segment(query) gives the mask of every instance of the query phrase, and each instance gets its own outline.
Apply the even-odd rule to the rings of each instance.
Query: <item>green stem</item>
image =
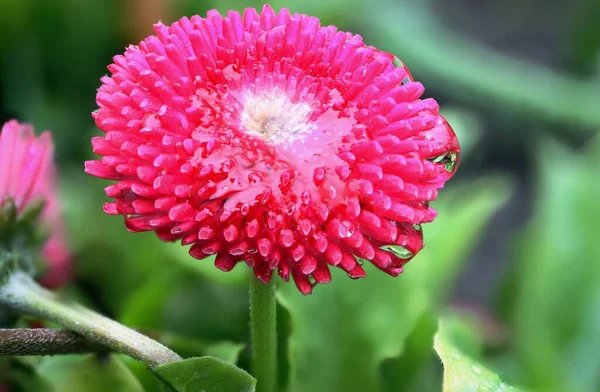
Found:
[[[277,389],[277,340],[275,287],[274,283],[266,284],[255,277],[251,275],[250,280],[250,310],[252,346],[252,371],[257,380],[257,392],[275,392]]]
[[[152,368],[161,365],[182,360],[178,355],[159,343],[145,336],[114,321],[77,304],[61,302],[55,294],[41,287],[28,275],[22,272],[14,272],[7,277],[5,282],[0,286],[0,304],[4,305],[15,310],[51,320],[93,341],[144,362]]]

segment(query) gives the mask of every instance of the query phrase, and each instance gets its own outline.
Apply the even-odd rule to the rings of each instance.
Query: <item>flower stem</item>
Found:
[[[108,351],[106,347],[88,340],[82,336],[73,332],[66,330],[47,329],[43,328],[25,329],[15,328],[17,329],[0,329],[0,356],[32,356],[88,353],[96,353]]]
[[[114,321],[77,304],[61,302],[55,294],[41,287],[28,275],[22,272],[14,272],[7,277],[5,282],[0,285],[0,304],[19,311],[54,321],[92,341],[100,344],[144,362],[152,368],[161,365],[182,360],[178,355],[159,343]]]
[[[275,392],[277,389],[277,340],[275,286],[274,283],[266,284],[255,277],[251,275],[250,280],[250,314],[252,349],[252,372],[257,380],[257,392]]]

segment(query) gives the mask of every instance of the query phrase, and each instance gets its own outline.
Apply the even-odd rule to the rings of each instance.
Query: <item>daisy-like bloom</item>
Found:
[[[48,232],[49,236],[42,250],[43,255],[50,265],[46,275],[41,278],[45,286],[54,287],[65,283],[71,277],[71,258],[64,241],[64,230],[58,197],[55,187],[55,170],[52,159],[53,153],[53,145],[50,133],[46,132],[39,137],[35,136],[33,128],[27,124],[21,124],[13,120],[4,124],[0,134],[0,205],[7,203],[14,203],[18,219],[21,214],[36,203],[40,201],[44,203],[40,218],[41,223]]]
[[[190,254],[198,260],[214,254],[216,267],[227,272],[242,260],[266,283],[275,271],[287,282],[291,276],[302,293],[309,294],[315,284],[330,282],[330,265],[340,268],[354,278],[364,277],[363,259],[394,277],[402,272],[403,265],[423,247],[421,223],[432,221],[436,213],[428,206],[457,168],[459,147],[455,134],[439,113],[434,99],[419,99],[424,90],[397,57],[365,45],[359,36],[322,26],[317,18],[281,10],[278,14],[266,5],[261,13],[249,8],[241,14],[231,11],[225,17],[213,10],[203,17],[183,18],[169,27],[158,23],[154,35],[116,57],[96,96],[99,108],[94,114],[95,122],[107,135],[92,139],[94,152],[103,158],[85,163],[88,174],[118,181],[105,190],[114,200],[103,207],[108,214],[122,214],[130,232],[154,230],[161,239],[191,245]]]

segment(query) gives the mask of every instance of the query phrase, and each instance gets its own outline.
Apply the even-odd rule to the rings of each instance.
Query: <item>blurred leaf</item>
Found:
[[[600,347],[600,314],[600,286],[598,285],[592,290],[590,297],[587,302],[587,309],[584,308],[585,317],[579,322],[577,336],[569,345],[566,352],[567,358],[566,370],[569,380],[582,391],[597,389],[600,384],[600,378],[598,371],[600,364],[598,357],[598,350]]]
[[[234,365],[237,363],[239,356],[245,345],[240,343],[236,343],[229,341],[223,341],[209,342],[176,335],[171,333],[166,332],[159,335],[158,340],[172,349],[185,358],[192,357],[206,356],[215,357]]]
[[[442,191],[439,200],[431,204],[438,212],[438,216],[434,222],[423,226],[426,247],[413,261],[406,266],[406,274],[405,278],[418,280],[435,299],[444,299],[450,286],[454,281],[466,259],[483,234],[486,226],[493,215],[507,203],[512,194],[512,185],[505,177],[490,177],[473,181],[467,185],[451,187]]]
[[[214,262],[215,256],[210,256],[202,260],[198,260],[189,255],[189,247],[184,247],[177,243],[171,245],[171,253],[174,261],[178,262],[182,266],[191,272],[196,273],[214,282],[224,284],[247,285],[249,270],[242,265],[237,265],[232,271],[226,272],[222,271],[215,267]]]
[[[381,2],[376,6],[370,3],[353,14],[359,17],[361,22],[372,21],[364,30],[367,38],[382,44],[380,48],[394,53],[419,75],[423,75],[463,99],[479,104],[483,103],[502,111],[520,111],[529,115],[533,114],[542,119],[581,127],[596,128],[600,125],[600,89],[598,84],[568,76],[502,54],[477,44],[447,28],[435,17],[434,10],[426,1],[418,2],[404,0],[396,3]],[[570,130],[578,130],[571,125]]]
[[[349,17],[348,13],[340,12],[344,10],[349,4],[347,0],[332,0],[325,2],[319,2],[312,0],[297,0],[292,3],[284,0],[273,0],[268,3],[276,10],[285,7],[290,9],[292,13],[303,13],[319,17],[325,25],[334,24],[339,27],[344,26],[348,26]],[[258,0],[205,0],[201,1],[195,0],[182,0],[183,6],[183,14],[189,15],[194,14],[205,15],[208,9],[217,9],[224,15],[229,10],[235,10],[241,12],[248,7],[253,7],[260,11],[265,2]]]
[[[81,159],[84,151],[91,150],[89,141],[93,124],[90,113],[95,107],[94,98],[100,77],[106,72],[105,66],[110,62],[111,55],[123,50],[115,24],[117,13],[114,6],[118,2],[111,0],[100,2],[93,0],[65,0],[48,2],[39,0],[0,0],[0,90],[1,112],[35,124],[38,131],[52,128],[59,162],[75,158]]]
[[[0,37],[1,40],[14,29],[16,29],[26,24],[30,16],[33,0],[3,0],[0,4],[2,7],[2,13],[0,13],[0,22],[4,28],[3,33]]]
[[[455,334],[459,334],[464,338],[468,338],[471,331],[465,335],[465,331],[460,329],[470,327],[463,324],[454,322],[450,324],[443,320],[440,323],[438,332],[435,337],[435,341],[434,346],[442,361],[444,366],[444,373],[443,392],[450,392],[518,392],[518,389],[510,387],[503,383],[497,375],[472,359],[459,349],[456,344],[455,339]]]
[[[445,106],[440,112],[452,127],[456,134],[460,142],[462,159],[464,161],[465,157],[469,157],[472,150],[477,144],[481,137],[482,125],[482,119],[474,112],[459,107]]]
[[[424,225],[426,248],[417,256],[416,263],[407,264],[407,272],[403,279],[416,279],[435,301],[434,304],[446,300],[449,287],[458,275],[463,264],[471,250],[477,243],[490,219],[508,200],[512,192],[510,183],[502,177],[492,177],[476,181],[466,186],[444,190],[440,198],[433,206],[440,212],[434,223]],[[433,335],[437,326],[434,321],[430,320],[433,325],[427,326],[427,318],[433,316],[426,314],[418,327],[421,331],[413,331],[407,342],[407,352],[399,357],[387,360],[383,369],[385,377],[388,383],[401,378],[402,382],[394,386],[390,384],[387,390],[397,391],[398,387],[406,384],[416,385],[419,390],[426,388],[425,383],[431,388],[439,388],[432,379],[437,369],[428,363],[428,359],[433,359],[434,353],[432,349]],[[421,377],[426,381],[420,382]],[[419,364],[425,367],[419,368]]]
[[[178,362],[156,367],[153,370],[161,379],[169,384],[178,392],[252,392],[255,390],[256,380],[245,371],[216,358],[208,357],[203,357],[199,358],[193,358]]]
[[[240,275],[245,277],[248,272],[243,265],[228,273],[218,270],[210,261],[193,259],[181,245],[163,243],[152,233],[128,233],[120,217],[104,215],[102,205],[105,200],[102,190],[105,182],[77,173],[70,173],[64,179],[62,188],[66,203],[66,213],[74,247],[78,254],[77,271],[78,279],[99,298],[103,306],[118,315],[121,322],[128,325],[153,330],[166,330],[180,335],[197,337],[209,342],[226,340],[241,341],[246,337],[248,321],[247,288],[239,284]],[[106,282],[110,282],[111,290],[105,290]],[[91,231],[90,222],[95,222]]]
[[[225,340],[244,341],[248,333],[248,306],[247,289],[230,286],[219,285],[190,276],[181,277],[175,278],[164,285],[165,278],[161,276],[154,277],[133,296],[130,303],[126,305],[120,319],[123,323],[152,331],[160,331],[167,336],[193,337],[197,344],[187,347],[191,349],[199,345],[205,347],[209,344]],[[160,289],[160,295],[152,291]],[[186,346],[190,342],[182,344]]]
[[[22,392],[20,391],[27,392],[31,391],[42,392],[54,392],[52,385],[37,373],[35,372],[35,368],[29,364],[21,363],[20,359],[25,357],[21,357],[11,361],[11,365],[6,375],[2,374],[2,379],[10,382],[11,391]]]
[[[154,329],[161,328],[164,323],[164,312],[162,312],[169,297],[179,285],[182,278],[180,271],[170,271],[152,277],[127,298],[121,310],[119,320],[122,323],[135,328],[148,329]]]
[[[35,108],[43,99],[42,85],[43,81],[41,61],[34,30],[29,27],[33,24],[31,14],[33,9],[32,0],[4,0],[0,6],[0,24],[2,28],[0,38],[0,96],[6,97],[3,101],[3,106],[0,110],[9,112],[10,116],[22,119],[30,119]]]
[[[227,286],[215,284],[192,277],[188,278],[179,282],[179,287],[169,296],[162,311],[165,315],[163,329],[180,335],[191,336],[212,342],[225,340],[240,341],[245,341],[248,335],[249,316],[248,311],[248,291],[246,287]]]
[[[402,350],[403,342],[410,333],[418,320],[430,303],[426,292],[401,279],[397,281],[365,263],[368,277],[357,281],[350,280],[346,274],[337,270],[332,271],[332,282],[326,287],[318,287],[310,297],[303,297],[292,284],[282,285],[277,298],[290,312],[292,319],[292,332],[289,344],[291,375],[291,391],[377,391],[381,389],[381,381],[378,376],[379,365],[383,359],[398,356]]]
[[[291,391],[380,391],[382,387],[379,370],[383,360],[399,356],[402,352],[405,340],[411,333],[427,309],[445,294],[470,249],[474,246],[485,224],[493,213],[506,202],[511,189],[504,179],[493,178],[474,182],[466,187],[456,188],[443,194],[442,199],[434,206],[441,212],[436,222],[424,226],[427,247],[406,268],[405,275],[395,279],[377,270],[368,263],[364,266],[369,276],[360,280],[352,280],[336,269],[332,271],[332,284],[317,287],[312,296],[303,297],[292,284],[281,285],[278,292],[278,300],[291,314],[292,330],[289,346],[291,374],[290,379]]]
[[[85,355],[83,356],[67,356],[45,357],[37,368],[37,372],[52,385],[55,391],[100,392],[110,391],[129,392],[143,392],[144,390],[139,382],[122,362],[115,356],[99,357],[95,355]]]
[[[570,62],[573,67],[582,74],[587,75],[593,75],[597,68],[600,55],[600,25],[598,21],[600,17],[600,0],[584,0],[577,9],[577,13],[574,19],[578,22],[573,24],[572,39],[572,45],[570,45],[571,55],[566,56],[566,61]]]
[[[434,316],[434,311],[430,311],[425,313],[413,330],[410,336],[406,339],[405,346],[402,355],[396,358],[390,358],[382,362],[381,371],[385,383],[384,390],[389,392],[408,391],[431,392],[439,392],[440,386],[436,381],[438,380],[437,375],[432,375],[432,371],[437,370],[431,368],[436,364],[432,361],[434,353],[433,346],[433,338],[437,328],[437,316]]]
[[[165,392],[169,387],[156,376],[146,364],[125,355],[119,355],[120,359],[135,376],[143,387],[144,392]]]
[[[469,310],[461,310],[453,308],[450,314],[445,310],[443,317],[438,322],[437,330],[434,339],[434,345],[442,334],[443,336],[442,340],[451,345],[457,351],[468,357],[477,358],[482,354],[484,346],[484,338],[481,330],[483,326],[481,320],[477,318],[476,314],[469,313]]]
[[[600,138],[596,138],[585,154],[571,152],[554,143],[542,143],[539,151],[538,168],[537,200],[534,204],[534,217],[526,231],[520,235],[515,258],[514,273],[518,289],[514,290],[514,311],[515,345],[522,362],[521,367],[527,370],[530,383],[536,388],[560,391],[590,391],[600,389],[600,358],[597,354],[600,350],[600,339],[597,333],[600,327],[600,247],[597,224],[600,219],[598,168],[600,164]]]
[[[86,175],[79,167],[77,171],[68,170],[63,171],[61,192],[72,248],[77,255],[76,276],[91,291],[97,296],[103,306],[118,314],[125,303],[124,299],[133,294],[143,282],[166,271],[173,271],[173,263],[168,251],[153,233],[129,233],[125,227],[122,217],[105,215],[102,209],[103,203],[107,201],[102,189],[109,182],[96,179]],[[111,290],[105,290],[106,282],[110,282]]]
[[[210,345],[206,347],[205,352],[206,355],[218,358],[229,364],[235,364],[237,361],[241,351],[245,348],[244,344],[240,344],[231,342],[218,342]]]
[[[290,312],[278,302],[276,311],[277,321],[277,347],[278,375],[277,380],[279,385],[279,390],[283,391],[287,391],[287,386],[289,385],[290,371],[290,366],[289,343],[292,330],[292,322]]]
[[[239,291],[232,292],[227,288],[185,277],[185,271],[170,271],[151,278],[132,295],[128,299],[123,307],[119,321],[127,325],[147,331],[152,336],[184,357],[213,356],[232,364],[236,363],[244,345],[230,341],[222,340],[227,335],[231,337],[237,336],[242,340],[246,331],[247,307],[245,300],[246,288],[238,301],[235,297]],[[212,288],[229,293],[214,299],[211,293]],[[240,324],[233,322],[236,333],[226,333],[233,330],[225,326],[237,318]],[[181,290],[195,292],[189,296],[181,295]],[[212,328],[219,329],[219,334],[214,334]],[[216,306],[222,311],[211,309]],[[188,317],[184,322],[180,317]],[[230,300],[224,299],[230,296]]]

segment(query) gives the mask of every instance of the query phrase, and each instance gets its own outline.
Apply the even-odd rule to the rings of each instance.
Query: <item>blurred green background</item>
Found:
[[[443,370],[432,344],[440,316],[454,344],[478,366],[453,367],[459,376],[455,389],[447,379],[446,391],[484,391],[493,371],[509,384],[528,390],[572,392],[600,391],[600,180],[600,138],[600,0],[396,0],[275,1],[271,5],[318,16],[323,23],[361,34],[367,43],[398,55],[425,86],[427,96],[436,97],[463,146],[462,166],[434,206],[440,213],[437,222],[424,226],[426,249],[407,266],[405,273],[396,280],[368,268],[368,278],[355,282],[338,273],[330,285],[319,287],[311,297],[303,298],[290,284],[281,287],[278,294],[280,315],[281,391],[441,391]],[[167,24],[183,15],[204,14],[210,8],[240,10],[263,3],[235,0],[0,0],[0,122],[15,118],[53,131],[72,249],[75,255],[76,280],[62,291],[129,325],[160,339],[185,356],[213,355],[248,368],[247,271],[240,267],[227,275],[213,268],[210,261],[196,262],[178,245],[160,243],[152,234],[128,234],[120,219],[102,214],[104,181],[84,176],[83,161],[92,158],[90,136],[99,134],[89,114],[95,107],[95,94],[112,56],[151,33],[151,24],[161,18]],[[0,377],[15,390],[40,391],[50,384],[61,391],[116,390],[159,391],[157,381],[139,364],[125,358],[114,358],[109,372],[90,357],[14,361],[0,365]],[[94,382],[76,372],[87,368],[103,371]],[[450,353],[441,330],[435,344],[439,354]],[[450,360],[446,357],[446,377],[451,377]],[[83,379],[100,389],[85,389]]]

